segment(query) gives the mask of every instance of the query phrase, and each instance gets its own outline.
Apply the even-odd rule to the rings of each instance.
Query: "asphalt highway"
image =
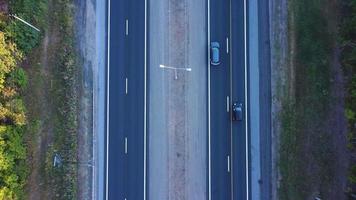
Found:
[[[247,56],[248,40],[249,40],[247,32],[247,15],[248,17],[247,9],[248,5],[246,0],[231,0],[231,19],[230,23],[231,39],[231,61],[231,71],[230,76],[232,101],[235,102],[242,103],[243,107],[243,121],[233,122],[231,131],[232,137],[231,143],[232,159],[232,166],[233,172],[232,172],[233,194],[232,199],[250,199],[250,191],[249,176],[250,178],[249,169],[250,171],[249,162],[249,148],[250,150],[249,141],[249,107],[248,103],[250,103],[247,83],[248,75],[248,65]]]
[[[210,90],[211,140],[210,144],[211,150],[211,199],[247,199],[248,194],[247,189],[248,185],[247,181],[249,176],[246,172],[248,161],[247,152],[248,146],[247,133],[246,129],[247,125],[247,105],[246,96],[247,92],[246,85],[246,67],[245,20],[245,2],[242,0],[211,0],[210,11],[210,42],[219,42],[220,46],[221,64],[217,66],[210,65]],[[232,121],[232,104],[236,102],[243,104],[243,121]]]
[[[220,45],[220,64],[216,66],[210,64],[210,129],[211,139],[210,144],[211,160],[210,164],[211,170],[211,200],[226,199],[231,199],[231,172],[230,168],[231,152],[231,140],[230,99],[230,53],[227,52],[229,45],[228,41],[230,38],[230,23],[229,0],[210,0],[210,42],[218,42]]]
[[[144,76],[145,68],[144,61],[145,54],[144,49],[145,41],[145,4],[144,0],[120,0],[118,1],[109,1],[108,6],[109,17],[108,22],[108,39],[109,43],[108,54],[108,66],[107,77],[108,81],[107,88],[108,95],[107,104],[107,129],[106,195],[106,199],[144,199],[144,112],[145,108],[144,87]]]
[[[246,0],[207,0],[202,8],[206,11],[206,21],[201,19],[199,14],[197,18],[184,17],[184,12],[195,12],[183,6],[198,8],[198,3],[181,3],[176,15],[172,8],[166,7],[160,10],[151,10],[153,1],[145,0],[108,0],[108,23],[107,76],[106,135],[105,200],[145,200],[153,197],[163,199],[174,199],[175,193],[180,197],[175,199],[242,200],[249,199],[249,159],[248,110],[247,67]],[[221,64],[217,66],[210,65],[210,42],[219,42]],[[232,104],[236,102],[242,104],[243,116],[242,121],[232,121]],[[172,18],[164,20],[153,26],[149,16],[164,17],[163,12]],[[168,31],[168,39],[163,38],[165,31],[163,23],[167,23]],[[181,18],[192,24],[186,26],[175,19]],[[180,43],[173,37],[182,37],[187,43]],[[180,32],[179,28],[185,27],[189,30]],[[171,70],[176,67],[190,70]],[[158,30],[146,30],[156,26]],[[155,38],[151,34],[159,34]],[[165,151],[173,148],[172,152]]]

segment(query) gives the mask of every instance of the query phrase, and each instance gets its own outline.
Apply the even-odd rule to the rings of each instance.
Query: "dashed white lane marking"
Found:
[[[126,78],[125,81],[125,93],[127,96],[128,92],[128,78]]]
[[[125,154],[128,154],[128,141],[126,136],[125,139]]]
[[[230,172],[230,157],[228,154],[227,159],[227,171]]]
[[[126,33],[125,31],[126,35],[129,35],[129,21],[130,20],[126,19],[126,24],[125,22],[126,26]]]

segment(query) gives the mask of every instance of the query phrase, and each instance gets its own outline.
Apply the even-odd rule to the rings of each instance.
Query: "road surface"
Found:
[[[108,0],[107,100],[106,115],[105,199],[159,199],[206,199],[210,200],[233,199],[251,199],[249,164],[250,146],[249,123],[248,63],[247,5],[245,0],[158,0],[154,1],[140,0]],[[210,66],[210,44],[213,40],[219,42],[221,64],[217,66]],[[233,102],[241,103],[243,107],[243,121],[231,121],[232,107]]]
[[[115,1],[108,1],[108,43],[107,100],[107,141],[106,164],[106,199],[144,199],[145,170],[144,161],[144,138],[145,130],[144,126],[145,96],[145,75],[145,4],[145,0]]]
[[[211,150],[211,199],[248,199],[248,179],[249,175],[246,170],[248,169],[248,146],[248,118],[247,114],[248,108],[246,81],[247,81],[247,65],[246,50],[247,46],[246,39],[246,14],[245,10],[247,6],[245,0],[210,0],[210,42],[219,42],[221,55],[221,64],[218,66],[210,66],[210,91],[211,140],[210,144]],[[231,121],[231,116],[232,104],[235,102],[243,104],[243,121]]]
[[[211,172],[210,195],[212,200],[225,199],[231,199],[231,179],[232,181],[231,172],[231,119],[230,114],[231,103],[230,72],[231,68],[230,63],[230,44],[231,40],[230,35],[230,0],[210,0],[210,42],[218,42],[220,45],[220,57],[221,63],[217,66],[210,65],[210,124],[211,130],[210,135],[211,163],[210,161]]]

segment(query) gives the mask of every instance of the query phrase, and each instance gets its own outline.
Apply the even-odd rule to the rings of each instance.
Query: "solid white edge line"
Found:
[[[248,95],[248,88],[247,83],[248,85],[247,78],[247,33],[247,16],[246,18],[247,9],[246,0],[244,0],[244,47],[245,71],[245,149],[246,153],[245,157],[246,173],[246,199],[249,200],[249,161],[248,142]]]
[[[208,14],[208,28],[207,26],[208,30],[208,65],[208,166],[208,199],[211,200],[211,115],[210,100],[211,96],[210,85],[210,67],[211,69],[210,60],[210,0],[208,0],[208,6],[207,4]]]
[[[110,76],[110,35],[110,30],[111,6],[111,0],[108,0],[108,20],[107,29],[108,33],[107,46],[107,100],[106,121],[106,145],[106,178],[105,176],[106,182],[106,192],[105,197],[106,195],[106,200],[108,200],[108,187],[109,171],[108,167],[109,163],[109,114],[110,92],[110,84],[109,80]]]
[[[231,168],[230,177],[231,199],[234,199],[234,175],[233,160],[234,156],[233,147],[233,131],[232,124],[230,126],[230,146],[231,162],[230,166]],[[231,51],[230,49],[231,52],[229,56],[230,60],[230,91],[231,99],[233,98],[232,74],[233,73],[232,66],[233,63],[232,60],[233,51],[232,44],[230,45]],[[233,39],[232,28],[232,9],[231,11],[232,5],[231,0],[229,2],[229,18],[230,16],[229,23],[229,32],[230,42],[232,43]],[[230,112],[230,123],[232,123],[231,119],[232,112],[231,114]],[[229,106],[231,106],[231,100],[229,102]]]
[[[144,182],[143,186],[144,196],[144,200],[146,200],[147,199],[146,194],[146,174],[147,168],[146,170],[147,164],[147,160],[146,156],[147,152],[146,153],[147,141],[147,96],[147,0],[145,0],[145,4],[144,7],[145,11],[144,30],[145,28],[144,33],[144,173]]]

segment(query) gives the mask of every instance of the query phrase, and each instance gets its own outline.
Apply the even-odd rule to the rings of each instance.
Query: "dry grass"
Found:
[[[282,105],[282,130],[280,140],[280,159],[279,166],[282,178],[279,190],[280,199],[311,199],[319,195],[322,199],[344,199],[345,186],[342,182],[346,180],[345,173],[346,169],[344,165],[346,155],[345,134],[344,129],[335,129],[335,127],[341,128],[344,123],[343,110],[343,95],[334,91],[343,91],[342,82],[334,81],[341,72],[338,64],[335,60],[337,27],[335,23],[337,17],[335,13],[324,11],[336,7],[333,1],[305,0],[289,0],[289,40],[290,44],[289,63],[290,71],[288,79],[290,83],[288,88],[290,96],[284,98]],[[334,134],[340,134],[337,138]]]

